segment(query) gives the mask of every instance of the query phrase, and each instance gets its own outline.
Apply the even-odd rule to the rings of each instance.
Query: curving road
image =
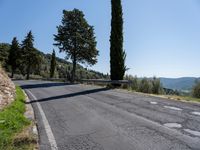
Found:
[[[133,93],[124,92],[119,90],[112,90],[100,87],[80,85],[78,84],[72,85],[68,84],[43,81],[30,81],[15,81],[15,83],[19,85],[25,90],[31,101],[31,103],[34,109],[39,132],[40,144],[40,150],[57,150],[55,149],[63,150],[196,150],[200,149],[200,104],[190,103],[186,103],[159,98]]]

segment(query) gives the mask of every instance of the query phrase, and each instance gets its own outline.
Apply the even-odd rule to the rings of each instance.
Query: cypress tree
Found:
[[[110,43],[110,66],[111,80],[123,80],[124,75],[126,70],[125,62],[126,56],[125,52],[123,49],[123,14],[122,9],[121,0],[111,0],[112,10],[111,30]]]
[[[19,64],[19,63],[20,47],[16,37],[14,37],[12,41],[11,47],[10,47],[8,59],[8,63],[11,67],[11,78],[13,78],[15,71]]]
[[[50,78],[53,78],[55,72],[56,64],[56,59],[55,50],[53,50],[51,60],[50,73]]]

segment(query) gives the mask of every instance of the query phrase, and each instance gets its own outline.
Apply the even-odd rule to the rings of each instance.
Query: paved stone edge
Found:
[[[33,134],[36,139],[37,143],[35,147],[34,146],[34,150],[39,150],[39,137],[37,125],[36,123],[34,111],[32,106],[30,102],[29,104],[30,100],[27,95],[25,91],[23,89],[24,96],[25,94],[26,108],[26,112],[24,114],[27,119],[29,119],[32,123],[31,127],[30,128],[30,133],[32,136]]]

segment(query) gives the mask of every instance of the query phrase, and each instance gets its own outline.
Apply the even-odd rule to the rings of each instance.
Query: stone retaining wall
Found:
[[[14,100],[15,96],[15,86],[14,84],[3,69],[2,68],[0,65],[0,110],[4,107],[9,104]]]

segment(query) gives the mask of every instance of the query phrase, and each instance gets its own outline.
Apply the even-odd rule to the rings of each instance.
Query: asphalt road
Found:
[[[200,104],[188,103],[153,97],[140,94],[124,92],[119,90],[110,90],[102,87],[88,86],[78,84],[74,85],[60,83],[40,81],[15,81],[15,83],[19,85],[24,89],[31,100],[35,112],[39,133],[40,150],[52,150],[56,149],[63,150],[192,150],[200,150]]]

